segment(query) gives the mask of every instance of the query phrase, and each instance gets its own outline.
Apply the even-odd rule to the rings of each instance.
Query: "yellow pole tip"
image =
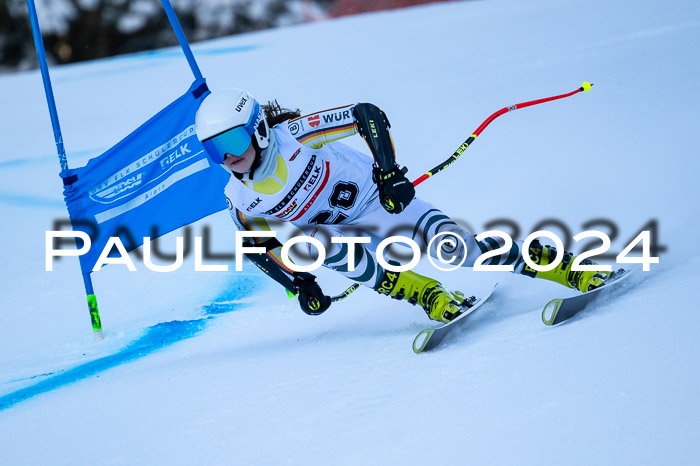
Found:
[[[583,90],[586,92],[590,91],[592,86],[593,85],[588,82],[584,82],[582,85]]]

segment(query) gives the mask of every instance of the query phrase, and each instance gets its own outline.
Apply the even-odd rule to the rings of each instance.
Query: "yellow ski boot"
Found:
[[[464,294],[458,291],[448,291],[436,280],[417,274],[411,271],[395,272],[385,271],[383,276],[374,290],[380,293],[388,295],[394,299],[405,300],[414,305],[419,304],[425,311],[430,319],[442,322],[448,322],[461,313],[460,305],[465,301]]]
[[[565,252],[561,264],[552,270],[544,272],[534,270],[525,263],[521,274],[535,278],[540,278],[556,282],[570,288],[578,290],[584,293],[590,291],[603,285],[606,279],[610,276],[612,272],[602,271],[572,271],[571,267],[576,256],[569,252]],[[531,243],[528,253],[531,260],[536,264],[543,266],[550,264],[556,258],[556,248],[549,246],[543,246],[536,240]],[[581,262],[581,265],[598,265],[594,262],[586,259]]]

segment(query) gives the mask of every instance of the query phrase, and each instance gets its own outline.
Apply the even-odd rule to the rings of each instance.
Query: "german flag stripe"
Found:
[[[249,222],[247,221],[247,217],[239,210],[236,209],[236,214],[241,224],[248,230],[252,231],[253,229]]]
[[[289,273],[293,275],[294,271],[287,267],[282,261],[280,256],[272,250],[271,250],[267,252],[267,254],[272,260],[282,268]],[[291,257],[290,260],[291,262]]]
[[[260,229],[265,230],[270,230],[269,227],[267,228],[254,227],[248,220],[248,217],[239,210],[237,209],[236,214],[241,224],[244,226],[247,231],[259,231]],[[253,241],[257,244],[261,243],[266,239],[258,237],[252,237]],[[257,219],[252,219],[255,220]]]
[[[346,125],[312,131],[298,139],[298,141],[308,146],[310,142],[315,142],[320,139],[324,139],[327,142],[355,134],[357,131],[354,122]],[[344,135],[343,133],[348,133]]]
[[[249,231],[271,231],[270,227],[264,219],[260,218],[252,218],[252,219],[258,228],[254,228],[241,211],[237,211],[237,216],[242,225]],[[274,250],[269,250],[267,254],[273,261],[290,274],[295,273],[285,265],[278,254]],[[262,243],[265,239],[257,237],[253,238],[256,244]]]

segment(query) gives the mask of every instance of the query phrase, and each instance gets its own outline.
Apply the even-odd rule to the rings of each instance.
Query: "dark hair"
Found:
[[[269,126],[269,127],[273,127],[282,122],[292,119],[301,117],[300,109],[293,110],[281,107],[276,99],[261,106],[262,108]]]

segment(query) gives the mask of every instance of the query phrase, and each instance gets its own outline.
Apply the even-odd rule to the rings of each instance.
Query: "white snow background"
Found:
[[[77,258],[61,259],[53,272],[45,272],[44,236],[54,219],[66,217],[51,128],[39,71],[0,75],[0,219],[0,465],[59,464],[698,464],[700,428],[698,275],[699,167],[697,147],[700,61],[700,4],[694,0],[650,1],[491,0],[440,4],[359,16],[200,43],[193,49],[210,87],[240,87],[306,113],[359,101],[374,102],[388,113],[399,160],[415,178],[449,156],[489,114],[506,105],[570,91],[586,80],[595,84],[591,92],[506,115],[495,121],[455,164],[418,187],[418,194],[481,233],[490,219],[511,218],[527,233],[542,218],[559,218],[576,234],[593,218],[611,219],[620,229],[611,249],[618,253],[649,219],[658,220],[658,241],[668,249],[649,273],[638,273],[635,288],[599,304],[565,325],[549,329],[541,323],[540,309],[549,299],[572,294],[558,285],[503,273],[472,272],[437,273],[425,261],[419,268],[450,286],[478,296],[500,280],[500,292],[438,350],[416,356],[410,348],[413,337],[430,323],[422,310],[362,289],[317,318],[304,315],[282,289],[247,263],[246,272],[194,273],[192,258],[178,272],[158,274],[137,263],[138,273],[112,265],[93,275],[106,337],[101,343],[93,340]],[[79,166],[108,148],[187,89],[192,76],[178,48],[50,69],[70,165]],[[214,251],[233,251],[234,226],[225,211],[192,226],[198,236],[206,224],[212,229]],[[319,279],[327,293],[337,293],[350,283],[325,269]],[[161,241],[170,251],[180,230]]]

